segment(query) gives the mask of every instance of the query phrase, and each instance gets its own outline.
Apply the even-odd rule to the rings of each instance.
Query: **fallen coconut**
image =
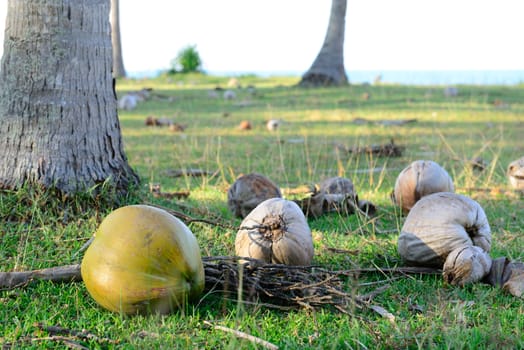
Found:
[[[279,187],[269,179],[263,175],[256,173],[249,173],[238,178],[229,189],[227,195],[228,209],[236,216],[242,218],[246,217],[257,205],[266,200],[272,198],[281,198],[282,195]]]
[[[520,190],[524,190],[524,157],[516,160],[510,163],[508,167],[507,174],[510,184],[514,189]]]
[[[260,260],[267,263],[294,265],[310,265],[313,257],[313,246],[312,235],[306,219],[300,207],[294,202],[280,198],[273,198],[260,203],[242,222],[235,239],[235,249],[236,255]]]
[[[353,182],[349,179],[344,177],[332,177],[324,180],[319,184],[320,192],[324,193],[326,203],[327,211],[333,211],[349,215],[357,211],[357,209],[369,215],[374,215],[376,212],[376,207],[371,202],[363,200],[359,200],[358,196],[355,190]]]
[[[477,202],[465,196],[448,192],[441,192],[428,195],[420,199],[413,207],[407,216],[398,239],[398,252],[405,262],[411,265],[443,268],[444,276],[448,282],[454,285],[462,285],[478,281],[490,272],[491,260],[489,253],[491,246],[491,232],[489,224],[483,209]]]
[[[168,313],[185,305],[187,301],[195,299],[202,293],[205,283],[204,271],[198,243],[194,235],[184,223],[164,210],[145,205],[133,205],[120,208],[112,212],[103,220],[95,234],[95,238],[85,253],[81,265],[81,275],[89,293],[98,304],[111,311],[128,314]]]
[[[393,202],[402,209],[404,214],[408,213],[418,200],[427,195],[438,192],[454,192],[454,187],[453,182],[447,171],[434,161],[426,160],[416,160],[400,172],[396,180],[392,197]]]

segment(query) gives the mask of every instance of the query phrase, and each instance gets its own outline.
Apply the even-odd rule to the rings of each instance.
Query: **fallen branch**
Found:
[[[486,188],[468,187],[460,187],[455,190],[465,193],[469,193],[473,194],[477,193],[483,194],[494,197],[499,196],[503,196],[511,198],[517,198],[521,197],[524,193],[522,190],[510,189],[506,189],[499,187]]]
[[[188,198],[190,194],[190,192],[186,190],[187,191],[166,192],[162,192],[160,184],[156,183],[152,184],[150,184],[150,192],[155,198],[176,199],[181,199]]]
[[[390,120],[389,119],[383,120],[371,120],[363,118],[355,118],[352,122],[359,125],[364,124],[378,124],[384,126],[402,126],[408,124],[417,122],[417,119],[412,119]]]
[[[292,266],[276,264],[266,264],[254,259],[244,258],[248,263],[240,263],[240,258],[231,256],[203,257],[205,276],[205,292],[209,294],[220,293],[226,297],[229,295],[239,301],[284,310],[306,308],[314,309],[320,307],[333,306],[339,310],[348,310],[349,306],[368,307],[368,303],[376,294],[359,297],[344,291],[346,283],[342,278],[349,276],[354,277],[363,273],[420,274],[434,274],[442,272],[436,269],[412,267],[388,268],[369,268],[333,271],[316,266]],[[80,265],[76,264],[32,271],[22,272],[0,272],[0,290],[9,290],[25,286],[34,281],[43,280],[55,282],[64,282],[81,281]],[[374,293],[380,293],[384,289],[377,289]]]
[[[381,145],[373,145],[360,147],[360,146],[348,148],[341,144],[336,144],[335,146],[337,150],[343,153],[356,154],[365,154],[378,156],[391,157],[400,157],[405,149],[405,146],[396,145],[392,139],[390,143]]]
[[[207,176],[213,176],[218,173],[218,171],[212,172],[207,171],[199,169],[195,169],[189,168],[190,169],[170,170],[165,171],[165,176],[175,177],[190,176],[194,177]]]
[[[119,344],[120,340],[114,340],[97,336],[84,330],[81,331],[69,329],[57,326],[47,326],[41,323],[35,323],[34,326],[40,330],[46,332],[49,336],[33,337],[29,337],[27,336],[19,338],[13,343],[6,343],[2,344],[2,349],[21,348],[25,348],[24,344],[31,343],[44,342],[46,341],[61,342],[64,347],[75,349],[90,349],[79,342],[90,341],[94,341],[100,344]]]
[[[70,265],[48,268],[30,271],[16,272],[0,272],[0,291],[13,289],[25,286],[33,281],[47,280],[54,282],[68,282],[81,281],[82,279],[80,273],[80,265],[76,264],[74,265]]]
[[[57,326],[47,326],[41,323],[35,323],[35,327],[39,328],[39,329],[48,333],[52,336],[72,336],[79,339],[84,340],[91,340],[95,341],[99,343],[107,343],[118,344],[119,341],[101,337],[83,330],[81,331],[69,329],[63,327]]]

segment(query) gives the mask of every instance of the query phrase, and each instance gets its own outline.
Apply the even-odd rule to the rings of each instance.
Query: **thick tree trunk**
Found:
[[[112,53],[109,20],[109,0],[9,0],[4,46],[0,75],[0,147],[4,155],[0,158],[0,188],[16,189],[26,184],[53,188],[65,193],[81,192],[105,181],[121,193],[138,182],[137,176],[129,166],[124,152],[111,71]]]
[[[126,77],[126,72],[124,67],[122,51],[121,39],[119,17],[119,0],[111,0],[111,33],[112,37],[113,59],[113,76],[116,78],[122,77]]]
[[[346,85],[348,81],[344,66],[343,50],[344,44],[345,20],[347,0],[332,0],[332,5],[328,27],[325,39],[322,47],[310,69],[304,74],[299,84],[301,86],[315,86],[338,85]]]

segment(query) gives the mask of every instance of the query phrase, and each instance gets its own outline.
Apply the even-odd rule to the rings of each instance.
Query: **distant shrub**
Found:
[[[198,52],[195,45],[191,46],[188,46],[180,50],[175,58],[171,62],[171,68],[168,72],[173,74],[179,72],[183,73],[198,72],[201,70],[202,61]]]

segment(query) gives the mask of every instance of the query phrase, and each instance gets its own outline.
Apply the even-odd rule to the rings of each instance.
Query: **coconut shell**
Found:
[[[429,195],[422,198],[416,203],[407,216],[398,239],[398,251],[402,258],[409,264],[419,266],[442,267],[448,256],[453,250],[475,246],[481,248],[484,252],[489,253],[491,246],[491,230],[484,211],[478,203],[468,197],[453,193],[443,192]]]
[[[508,167],[507,173],[510,184],[514,189],[519,190],[524,190],[524,157],[516,160],[510,163]]]
[[[306,219],[300,207],[294,202],[279,198],[272,198],[261,203],[243,219],[235,240],[235,251],[237,256],[257,259],[267,263],[294,265],[310,265],[313,257],[313,246],[312,235]]]
[[[488,253],[481,248],[476,246],[468,246],[454,249],[447,257],[443,267],[443,271],[444,279],[449,283],[453,285],[463,286],[467,284],[477,282],[479,281],[490,272],[492,261]]]
[[[515,267],[511,270],[511,275],[507,282],[503,285],[502,289],[513,295],[519,297],[523,297],[524,293],[524,266],[521,265],[519,268]]]
[[[409,211],[419,199],[427,195],[438,192],[454,192],[454,187],[453,182],[447,171],[434,161],[424,160],[418,160],[413,162],[407,167],[401,171],[396,180],[392,198],[393,202],[402,209],[403,213],[407,214]]]
[[[342,177],[331,177],[322,181],[319,186],[320,192],[324,193],[325,201],[326,211],[332,211],[346,214],[350,214],[354,213],[359,205],[358,195],[356,194],[354,186],[350,179]]]
[[[351,180],[347,178],[341,177],[333,177],[325,179],[321,182],[319,186],[320,190],[328,194],[342,194],[354,197],[356,197],[354,186]]]
[[[282,195],[279,187],[268,178],[258,173],[251,173],[238,178],[229,189],[227,194],[229,210],[236,216],[242,218],[246,217],[255,207],[264,201],[271,198],[281,198]]]
[[[299,206],[306,217],[311,218],[317,218],[321,216],[326,213],[329,209],[329,204],[326,198],[326,193],[319,191],[314,193],[308,197],[301,199],[297,199],[293,201]]]
[[[521,298],[524,294],[524,263],[516,261],[510,261],[507,257],[502,257],[493,260],[489,274],[484,278],[484,282],[496,287],[499,287],[513,295]]]

